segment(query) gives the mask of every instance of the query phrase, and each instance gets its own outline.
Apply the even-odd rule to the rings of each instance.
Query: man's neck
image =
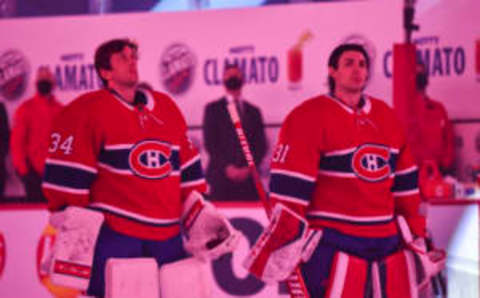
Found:
[[[426,93],[425,90],[417,90],[417,95],[420,99],[424,99],[425,100],[428,98]]]
[[[335,90],[334,95],[337,98],[352,109],[357,109],[359,105],[361,99],[362,93],[360,92],[349,92],[341,90]]]
[[[42,98],[46,100],[50,100],[54,98],[53,97],[51,93],[47,94],[42,94],[38,92],[37,93],[37,97]]]
[[[126,101],[130,103],[132,103],[134,102],[135,90],[136,90],[135,86],[129,87],[131,86],[124,86],[120,85],[116,84],[118,85],[111,85],[110,88],[114,90]]]
[[[241,97],[241,90],[228,90],[226,91],[228,95],[234,99],[240,99]]]

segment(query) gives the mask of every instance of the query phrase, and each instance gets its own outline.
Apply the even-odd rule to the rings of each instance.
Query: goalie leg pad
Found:
[[[261,235],[250,251],[249,254],[244,262],[244,266],[254,275],[266,282],[278,282],[286,279],[301,260],[302,258],[309,259],[316,245],[320,239],[321,234],[308,232],[308,224],[305,219],[281,204],[277,204],[273,210],[270,225],[266,227]]]
[[[384,287],[388,297],[394,298],[409,297],[414,298],[418,297],[418,284],[422,278],[424,280],[425,275],[418,263],[413,252],[409,250],[401,250],[385,258],[380,264],[381,267],[385,273],[385,282]]]
[[[189,196],[184,204],[182,215],[182,223],[184,230],[184,246],[187,251],[193,255],[203,260],[212,260],[217,258],[226,253],[232,252],[237,246],[242,235],[238,230],[234,229],[227,218],[223,215],[210,203],[204,200],[203,196],[194,190]]]
[[[105,278],[106,282],[105,289],[105,298],[129,298],[133,297],[140,298],[159,298],[159,289],[158,268],[156,260],[152,258],[131,258],[127,259],[121,258],[112,258],[107,261],[105,273]]]
[[[365,289],[369,286],[368,281],[368,268],[369,270],[368,262],[364,259],[353,256],[340,251],[335,254],[330,271],[329,279],[325,297],[330,298],[346,298],[363,297],[362,293],[365,293]]]
[[[95,246],[104,218],[102,213],[78,207],[69,207],[64,211],[53,213],[50,219],[50,224],[57,229],[58,232],[52,252],[53,254],[50,268],[52,283],[82,290],[86,290],[88,286],[92,268]]]
[[[198,298],[204,298],[211,297],[212,293],[211,285],[213,281],[208,270],[209,263],[201,261],[197,258],[189,258],[164,265],[160,267],[159,272],[160,294],[160,298],[181,298],[185,297]]]

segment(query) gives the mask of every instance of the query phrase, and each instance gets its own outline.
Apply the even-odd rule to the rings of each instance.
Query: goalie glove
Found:
[[[406,246],[415,253],[420,258],[426,277],[425,283],[433,276],[437,275],[440,272],[445,268],[446,260],[446,253],[444,250],[434,249],[427,251],[425,239],[420,237],[415,239],[414,238],[406,221],[404,217],[398,215],[397,219],[397,223],[402,237]]]
[[[227,253],[234,251],[238,244],[242,234],[232,226],[226,217],[219,212],[212,204],[206,201],[200,193],[193,191],[188,197],[184,205],[182,216],[184,246],[187,251],[197,258],[204,260],[213,260]]]
[[[271,283],[285,280],[293,271],[300,261],[308,261],[320,240],[322,235],[322,231],[316,230],[309,230],[307,221],[290,209],[281,204],[276,204],[273,210],[270,225],[266,227],[250,251],[249,254],[244,262],[244,266],[254,275],[263,281]]]

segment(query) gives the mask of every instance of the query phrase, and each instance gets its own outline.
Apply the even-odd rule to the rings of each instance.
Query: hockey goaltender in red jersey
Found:
[[[95,67],[105,86],[103,89],[80,96],[67,106],[57,119],[53,129],[42,188],[48,200],[48,208],[53,212],[50,223],[59,230],[51,266],[52,282],[87,290],[87,294],[103,298],[105,294],[105,275],[112,277],[108,262],[111,258],[151,258],[158,266],[184,259],[188,252],[203,259],[214,258],[233,249],[238,241],[239,234],[213,206],[204,200],[202,194],[206,187],[198,152],[186,136],[187,127],[184,118],[172,99],[162,93],[137,88],[138,79],[137,64],[137,45],[128,39],[115,39],[101,44],[95,54]],[[129,279],[140,282],[145,281],[139,265],[128,272]],[[137,289],[136,297],[146,291]],[[158,276],[155,270],[151,277]],[[157,294],[153,289],[150,294]]]
[[[282,126],[272,161],[270,188],[271,201],[274,205],[271,223],[257,241],[246,260],[245,264],[253,274],[266,281],[278,281],[286,278],[299,263],[310,297],[373,297],[417,297],[419,289],[426,285],[430,277],[444,265],[445,253],[437,251],[427,254],[422,245],[425,234],[425,218],[419,211],[420,198],[417,183],[417,170],[406,142],[406,138],[392,109],[383,102],[363,93],[369,74],[369,57],[363,46],[356,44],[343,44],[334,49],[330,56],[328,63],[330,93],[312,98],[297,106],[287,117]]]

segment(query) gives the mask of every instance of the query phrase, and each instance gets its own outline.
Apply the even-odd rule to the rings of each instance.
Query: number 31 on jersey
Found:
[[[289,149],[289,145],[282,144],[278,144],[273,155],[272,160],[274,162],[280,163],[284,163],[288,153]]]

